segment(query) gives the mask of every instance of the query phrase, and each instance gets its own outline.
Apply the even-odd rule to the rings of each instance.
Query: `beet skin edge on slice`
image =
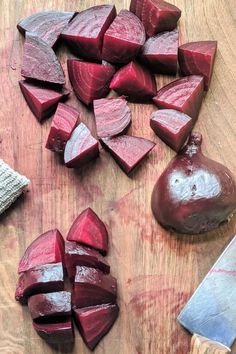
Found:
[[[74,333],[73,324],[71,318],[72,317],[69,317],[64,319],[59,322],[45,323],[39,323],[33,322],[33,326],[39,336],[45,340],[47,342],[52,344],[69,343],[74,342]]]

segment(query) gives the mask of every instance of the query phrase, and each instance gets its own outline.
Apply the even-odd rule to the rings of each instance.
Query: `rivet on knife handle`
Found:
[[[191,345],[191,349],[190,354],[226,354],[231,352],[231,350],[227,347],[215,341],[210,340],[202,336],[200,336],[195,334],[192,336]]]

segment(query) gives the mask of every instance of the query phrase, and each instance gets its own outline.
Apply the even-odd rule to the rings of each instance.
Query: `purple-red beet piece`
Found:
[[[72,107],[62,103],[59,103],[51,124],[51,126],[46,145],[46,148],[58,153],[63,153],[66,143],[69,139],[79,119],[80,115],[80,111]]]
[[[181,112],[174,110],[163,109],[152,113],[151,115],[150,124],[151,127],[156,134],[158,136],[173,149],[178,152],[185,142],[193,127],[193,119],[187,115]]]
[[[196,121],[200,110],[203,97],[204,89],[204,80],[202,76],[197,76],[193,75],[178,79],[163,87],[159,90],[153,100],[158,107],[164,109],[174,109],[182,112],[188,115]]]
[[[107,334],[113,325],[117,318],[119,313],[119,308],[117,304],[108,304],[106,305],[90,307],[82,309],[74,309],[74,318],[76,323],[82,336],[84,341],[89,348],[89,349],[93,350],[104,336]]]
[[[39,323],[33,322],[33,326],[36,331],[40,337],[42,337],[46,342],[55,344],[62,343],[69,343],[74,342],[74,333],[73,324],[70,317],[64,319],[59,322],[51,323]]]
[[[24,273],[21,273],[19,276],[17,284],[15,293],[15,297],[16,301],[19,301],[22,305],[26,305],[27,303],[27,297],[24,297]]]
[[[64,154],[64,159],[65,165],[69,168],[79,168],[83,166],[95,158],[99,155],[98,142],[92,135],[90,131],[84,123],[80,123],[75,129],[66,144]]]
[[[153,74],[148,71],[145,67],[141,65],[136,62],[131,62],[123,67],[118,71],[117,71],[112,80],[110,84],[110,89],[115,90],[118,94],[122,95],[127,96],[129,100],[134,101],[145,101],[150,99],[155,96],[157,91],[155,78]]]
[[[104,34],[114,19],[116,15],[116,10],[114,5],[99,5],[87,9],[79,13],[71,22],[67,28],[63,31],[62,36],[70,46],[78,55],[91,60],[101,60],[102,46]]]
[[[67,236],[67,240],[74,241],[78,243],[92,248],[98,251],[104,255],[106,255],[108,251],[108,235],[105,224],[102,221],[98,216],[91,208],[88,208],[82,212],[75,220],[72,225]]]
[[[104,36],[103,46],[102,53],[102,58],[112,63],[127,63],[132,60],[137,56],[143,45],[145,41],[146,37],[144,28],[142,23],[138,17],[131,12],[127,10],[121,10],[117,17],[114,20],[106,32]]]
[[[79,307],[80,308],[97,305],[111,303],[115,303],[117,295],[117,281],[114,277],[109,274],[105,274],[101,271],[97,269],[81,266],[83,267],[77,266],[76,269],[76,274],[74,282],[72,301],[75,308]]]
[[[87,105],[92,104],[93,100],[105,97],[109,91],[109,85],[112,78],[116,70],[113,66],[94,63],[84,62],[78,60],[72,59],[67,60],[69,76],[71,83],[76,95],[81,101]]]
[[[202,75],[204,78],[205,89],[208,90],[210,83],[212,75],[214,63],[217,47],[217,41],[200,41],[198,42],[193,42],[187,43],[179,47],[179,63],[181,71],[184,75]]]

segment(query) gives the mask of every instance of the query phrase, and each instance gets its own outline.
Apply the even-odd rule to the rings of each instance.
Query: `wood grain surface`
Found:
[[[123,173],[107,152],[101,150],[101,157],[79,172],[65,168],[58,157],[44,148],[51,119],[40,125],[29,110],[19,89],[20,70],[23,39],[16,29],[16,24],[20,19],[37,11],[52,9],[79,11],[95,4],[101,4],[103,0],[0,0],[0,144],[1,158],[30,179],[31,185],[28,192],[0,217],[0,354],[43,354],[72,352],[82,354],[89,353],[77,332],[75,348],[62,347],[52,348],[39,338],[33,329],[27,308],[21,307],[14,299],[18,262],[26,247],[35,237],[51,228],[57,227],[65,237],[74,218],[85,208],[91,206],[107,224],[110,237],[110,249],[108,258],[112,272],[118,278],[119,292],[120,317],[107,337],[101,341],[94,353],[101,354],[184,354],[189,352],[191,336],[177,324],[176,317],[199,283],[236,232],[236,218],[213,232],[199,236],[187,236],[171,234],[160,227],[151,215],[150,199],[153,186],[157,178],[174,155],[173,151],[158,139],[149,127],[149,115],[156,108],[152,105],[130,104],[133,119],[130,133],[152,139],[157,143],[156,148],[138,170],[129,178]],[[171,1],[182,9],[182,16],[179,25],[182,43],[194,40],[217,39],[219,45],[211,87],[204,100],[196,129],[203,133],[203,149],[206,155],[225,164],[236,174],[236,11],[235,0],[175,0]],[[95,132],[93,115],[72,95],[68,103],[83,110],[81,118]],[[66,69],[66,58],[73,56],[62,45],[58,52],[62,65]],[[116,0],[117,10],[129,7],[129,0]],[[174,78],[157,76],[158,88]],[[236,353],[236,347],[231,352]]]

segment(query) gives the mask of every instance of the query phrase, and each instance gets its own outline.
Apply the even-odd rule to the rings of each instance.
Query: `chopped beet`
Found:
[[[69,90],[63,88],[59,89],[50,88],[38,83],[34,83],[26,81],[27,80],[19,81],[20,88],[29,107],[38,120],[40,121],[52,115],[56,108],[59,101],[64,101],[69,96],[70,92]]]
[[[114,66],[85,62],[73,59],[70,59],[67,61],[68,65],[68,70],[69,76],[71,83],[76,95],[81,101],[87,105],[92,104],[93,100],[105,97],[109,91],[109,85],[112,78],[115,72]]]
[[[97,215],[91,208],[88,208],[82,212],[75,220],[72,225],[67,236],[67,240],[76,242],[83,245],[91,247],[97,250],[104,255],[106,255],[108,251],[108,235],[105,224],[102,221]]]
[[[200,110],[203,97],[204,89],[204,80],[202,76],[196,76],[192,75],[174,81],[160,89],[157,93],[153,100],[158,107],[164,109],[174,109],[182,112],[188,115],[196,121]]]
[[[155,79],[154,75],[150,73],[147,69],[136,62],[131,62],[120,69],[114,76],[110,84],[110,89],[115,90],[118,94],[126,96],[133,101],[143,101],[148,100],[155,96],[157,91]]]
[[[68,168],[79,168],[83,166],[95,158],[99,155],[98,142],[91,134],[90,130],[82,123],[80,123],[73,132],[70,138],[67,142],[65,148],[64,155],[64,159],[65,163]]]
[[[84,341],[89,348],[89,349],[93,350],[101,340],[103,336],[107,334],[113,325],[117,318],[119,313],[119,308],[117,304],[108,304],[106,305],[89,307],[81,309],[75,309],[74,314],[75,322],[79,329]]]
[[[60,36],[60,35],[63,30],[74,16],[75,14],[74,12],[52,11],[46,11],[42,12],[38,12],[25,18],[20,21],[17,25],[18,30],[24,35],[26,31],[34,33],[36,35],[45,42],[51,47],[55,45]]]
[[[204,77],[205,89],[208,90],[210,83],[212,75],[214,63],[217,47],[217,41],[200,41],[196,42],[187,43],[179,47],[179,63],[181,71],[184,75],[201,75]]]
[[[105,274],[101,271],[97,269],[81,266],[83,267],[77,266],[72,299],[74,307],[78,307],[82,308],[84,307],[98,305],[102,304],[113,303],[116,301],[117,293],[117,280],[109,274]]]
[[[178,50],[179,34],[178,30],[173,30],[175,31],[161,33],[153,37],[151,37],[147,40],[142,49],[141,56],[141,60],[150,67],[152,71],[163,74],[176,74],[177,70],[178,54]]]
[[[170,109],[163,109],[152,113],[150,122],[150,126],[159,137],[173,149],[178,152],[185,142],[193,127],[193,119],[187,115],[178,111]]]
[[[118,98],[111,98],[95,100],[94,103],[94,111],[98,138],[111,137],[120,134],[125,131],[125,130],[129,125],[131,121],[131,112],[129,108],[126,100],[122,97]]]
[[[51,323],[39,323],[33,322],[33,326],[39,336],[49,343],[53,343],[57,344],[62,343],[69,343],[74,342],[74,333],[73,324],[70,317],[64,319],[59,322]]]
[[[46,145],[46,148],[58,153],[63,153],[66,143],[69,139],[79,119],[80,114],[79,110],[62,103],[59,103],[55,114],[52,121],[51,126]]]
[[[73,19],[68,27],[63,31],[62,36],[70,46],[78,55],[91,60],[101,60],[102,45],[104,34],[114,19],[116,15],[116,9],[114,5],[99,5],[87,9],[81,12]]]
[[[42,40],[34,34],[27,32],[25,38],[23,60],[21,70],[21,75],[28,78],[50,83],[57,84],[61,85],[65,83],[65,78],[63,70],[60,63],[57,58],[57,57],[52,48],[47,45],[47,43]]]
[[[143,138],[125,135],[119,136],[114,138],[108,139],[102,139],[102,144],[103,142],[105,148],[111,153],[114,158],[124,171],[128,174],[139,164],[150,151],[154,148],[155,144],[151,141]]]
[[[27,297],[24,297],[24,273],[21,273],[19,276],[15,293],[15,297],[16,301],[19,301],[22,305],[26,305],[27,303]]]
[[[143,45],[145,41],[146,37],[144,28],[142,23],[136,15],[131,12],[127,10],[121,10],[104,35],[104,39],[102,53],[102,57],[109,62],[114,63],[127,63],[132,60],[137,56]]]

